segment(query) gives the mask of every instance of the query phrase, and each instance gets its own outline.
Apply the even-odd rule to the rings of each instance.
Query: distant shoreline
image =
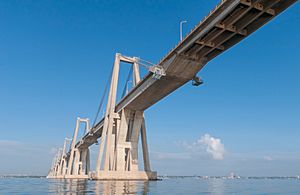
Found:
[[[179,176],[166,175],[162,176],[158,176],[159,179],[182,179],[187,178],[204,179],[300,179],[300,176],[232,176],[234,177],[230,176]],[[46,176],[34,175],[0,175],[0,179],[9,178],[46,178]]]
[[[300,179],[300,176],[158,176],[158,178],[163,179],[172,179],[189,178],[206,179]]]
[[[46,178],[46,176],[31,175],[0,175],[0,179],[3,178]]]

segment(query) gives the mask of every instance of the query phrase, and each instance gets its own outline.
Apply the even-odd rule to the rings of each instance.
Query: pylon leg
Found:
[[[137,62],[138,58],[130,58],[124,57],[117,53],[116,56],[112,75],[110,88],[102,132],[100,140],[101,141],[99,151],[96,167],[96,173],[93,179],[156,179],[156,172],[151,172],[150,167],[145,125],[144,124],[144,116],[142,111],[124,109],[118,113],[115,113],[116,94],[119,74],[120,61],[124,60],[125,62],[133,64],[133,84],[136,85],[140,80],[139,68]],[[138,146],[140,134],[141,134],[142,140],[145,171],[139,171],[138,162]]]
[[[148,148],[147,142],[146,129],[145,120],[143,117],[143,120],[141,132],[142,147],[143,151],[144,168],[145,171],[151,171],[150,164]]]

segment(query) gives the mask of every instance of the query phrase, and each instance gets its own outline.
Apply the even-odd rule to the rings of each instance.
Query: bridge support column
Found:
[[[62,177],[65,175],[66,171],[66,161],[64,157],[61,161],[60,166],[60,173],[58,175]]]
[[[71,145],[70,150],[71,151],[68,163],[67,173],[66,176],[69,176],[73,174],[72,172],[74,169],[75,161],[74,163],[74,158],[76,154],[76,151],[75,146],[78,133],[80,122],[80,118],[77,118],[76,125],[74,132],[74,133]]]
[[[90,154],[89,149],[88,147],[84,148],[76,148],[76,141],[78,133],[80,123],[85,121],[86,125],[85,133],[88,133],[90,129],[89,123],[89,119],[85,119],[77,118],[76,127],[74,132],[74,136],[72,140],[71,149],[70,148],[71,152],[70,155],[67,169],[67,173],[64,178],[88,178],[89,171],[90,167]]]
[[[59,163],[58,170],[56,174],[58,176],[62,176],[63,174],[63,167],[65,163],[64,159],[62,157]]]
[[[111,147],[107,146],[114,155],[110,162],[110,164],[114,166],[109,166],[109,170],[101,169],[91,178],[96,179],[105,180],[114,179],[124,179],[141,180],[156,179],[157,177],[156,172],[152,172],[150,166],[148,149],[146,133],[145,121],[143,112],[139,111],[126,110],[122,110],[121,117],[113,124],[115,124],[114,128],[116,129],[115,134],[111,135],[114,139],[115,144]],[[144,170],[142,171],[139,169],[138,146],[139,141],[141,136]]]
[[[59,176],[60,174],[62,160],[61,157],[62,149],[60,148],[57,152],[57,153],[54,158],[52,164],[51,168],[48,174],[47,178],[55,178]]]
[[[67,161],[64,157],[62,169],[62,176],[63,178],[66,174],[67,170]]]
[[[143,117],[143,120],[141,132],[142,147],[143,151],[143,156],[144,166],[144,170],[147,172],[151,172],[149,156],[147,140],[146,131],[145,119]]]
[[[81,165],[80,161],[80,157],[81,151],[77,149],[75,149],[75,157],[73,165],[72,175],[73,175],[77,176],[79,173],[80,163]]]
[[[90,171],[90,153],[88,148],[86,148],[82,150],[81,154],[80,165],[81,163],[81,168],[79,172],[79,175],[88,175]]]
[[[137,62],[138,58],[132,58],[124,57],[119,54],[116,54],[109,94],[101,137],[98,157],[96,165],[96,171],[92,178],[95,179],[101,179],[105,180],[110,179],[126,179],[141,180],[156,179],[157,177],[156,172],[151,172],[149,159],[144,116],[143,111],[124,109],[118,113],[115,112],[116,96],[120,64],[121,61],[133,64],[133,84],[136,85],[140,80],[139,68]],[[140,134],[141,134],[144,162],[144,171],[139,171],[138,156],[138,145]]]
[[[89,119],[85,119],[77,118],[76,125],[73,137],[70,148],[70,151],[67,155],[66,150],[66,145],[67,137],[65,140],[63,149],[62,153],[57,154],[58,157],[55,164],[55,167],[51,169],[52,171],[49,172],[48,178],[77,178],[79,179],[84,178],[88,178],[88,176],[90,169],[90,154],[89,149],[88,147],[84,148],[77,148],[76,146],[76,142],[78,134],[80,123],[82,122],[86,123],[85,132],[86,133],[88,133],[90,129],[89,123]]]

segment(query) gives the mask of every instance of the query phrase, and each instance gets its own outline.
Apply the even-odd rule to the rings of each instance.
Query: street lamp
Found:
[[[187,23],[187,22],[185,19],[184,21],[180,21],[180,41],[182,41],[183,37],[182,33],[182,29],[183,23]]]

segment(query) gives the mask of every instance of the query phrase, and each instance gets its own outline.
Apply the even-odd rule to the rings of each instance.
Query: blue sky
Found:
[[[55,148],[60,147],[65,136],[72,136],[76,116],[94,118],[116,52],[131,56],[137,56],[155,63],[159,61],[179,40],[179,21],[184,20],[189,21],[184,26],[184,35],[188,32],[217,4],[219,0],[203,1],[182,0],[148,1],[29,1],[11,1],[0,1],[0,123],[0,173],[20,173],[47,174]],[[300,175],[300,123],[299,119],[300,109],[300,66],[299,61],[300,29],[300,4],[295,5],[242,42],[206,65],[199,74],[206,83],[200,87],[193,87],[190,82],[146,111],[146,117],[152,168],[162,174],[197,175],[227,175],[232,171],[242,175]],[[205,142],[206,133],[219,146],[224,149],[222,159],[214,159],[212,153],[208,152],[209,143]],[[124,64],[121,71],[122,78],[126,77],[128,67]],[[97,153],[97,147],[93,147],[93,152]],[[120,92],[124,88],[121,83]]]

